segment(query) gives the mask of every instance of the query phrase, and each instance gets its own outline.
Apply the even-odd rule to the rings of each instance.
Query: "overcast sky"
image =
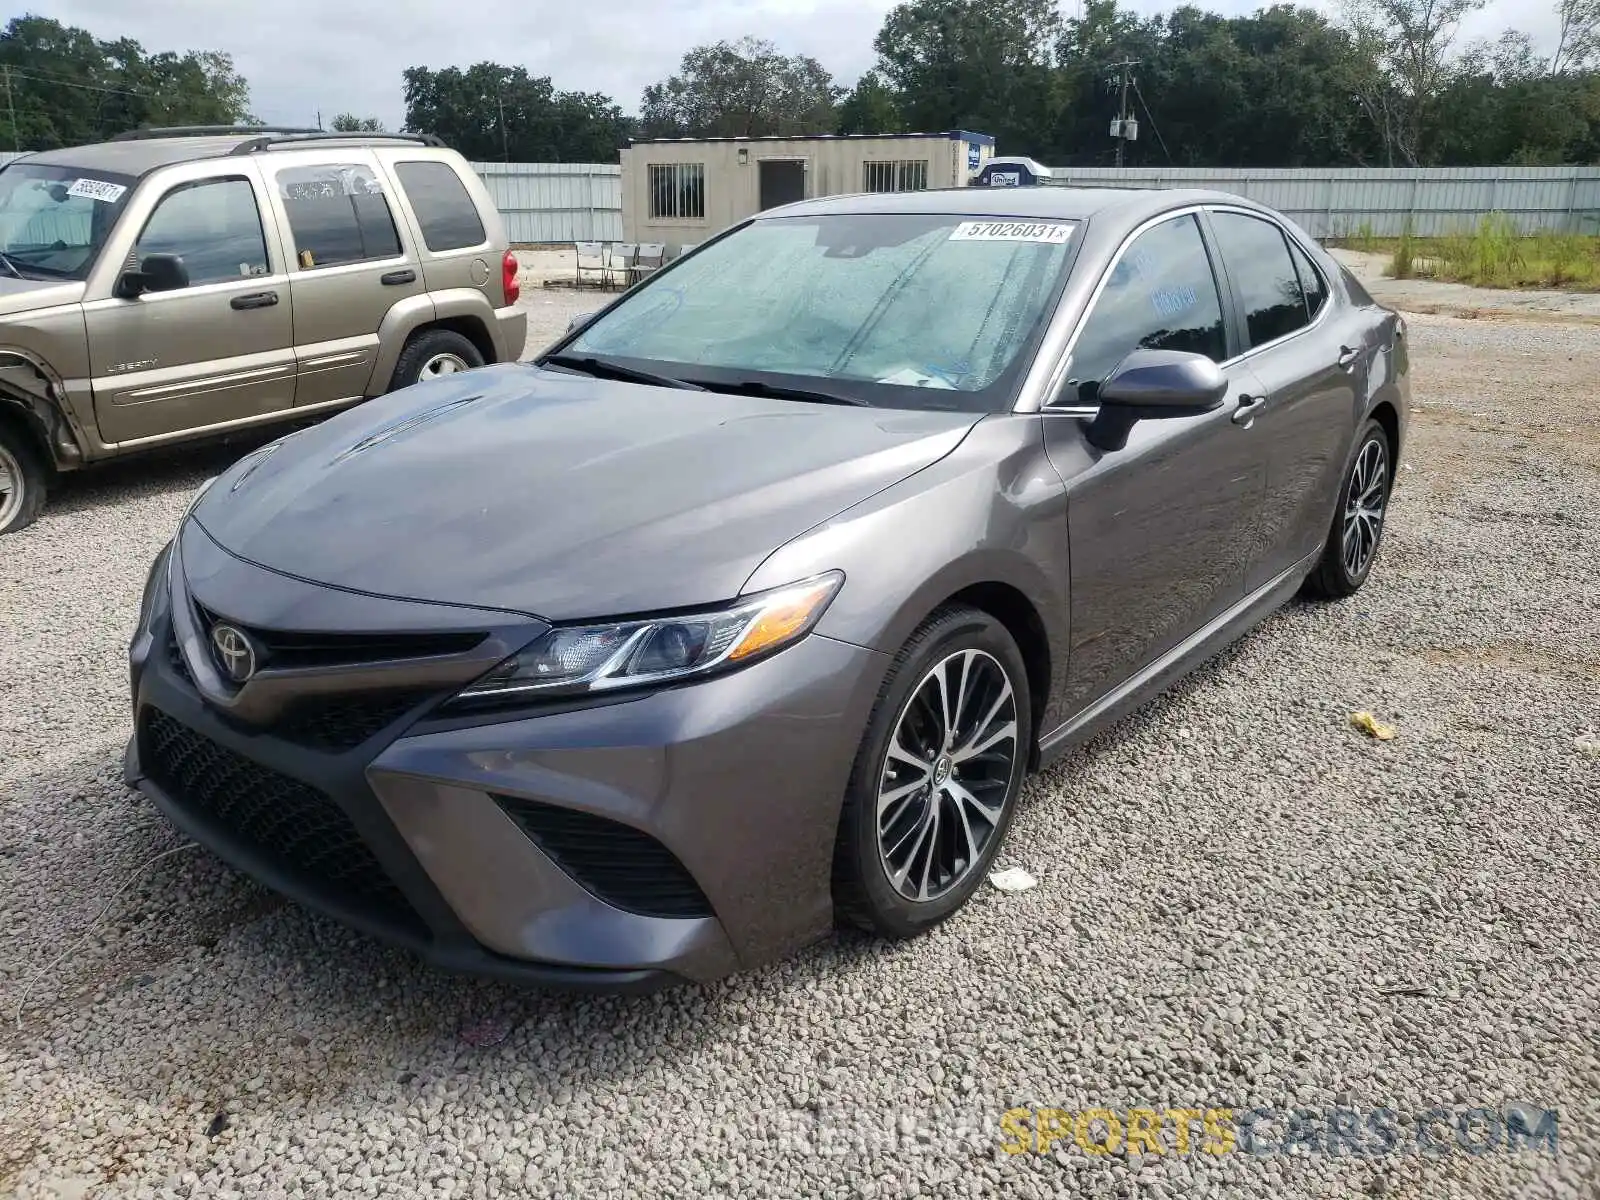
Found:
[[[129,35],[151,50],[213,49],[228,52],[251,85],[253,111],[267,121],[307,125],[345,111],[378,116],[393,130],[404,122],[401,73],[407,66],[465,66],[484,60],[524,66],[534,75],[550,75],[559,90],[601,91],[636,113],[642,88],[671,74],[686,50],[698,44],[760,32],[786,52],[815,56],[846,85],[872,64],[872,39],[893,0],[505,0],[142,0],[31,0],[23,9],[87,29],[103,41]],[[1468,26],[1468,38],[1493,36],[1514,23],[1546,47],[1554,41],[1554,0],[1493,0]],[[1200,6],[1235,15],[1261,7],[1257,0],[1213,0]],[[1176,7],[1161,0],[1132,0],[1131,7],[1147,13]],[[1075,16],[1078,0],[1061,0],[1066,16]],[[1334,0],[1318,0],[1318,6],[1331,11]]]

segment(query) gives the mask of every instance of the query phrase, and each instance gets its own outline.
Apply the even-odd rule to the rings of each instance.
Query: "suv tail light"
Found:
[[[502,265],[503,277],[504,303],[508,305],[516,303],[520,296],[520,287],[518,281],[519,264],[512,250],[507,250],[504,256]]]

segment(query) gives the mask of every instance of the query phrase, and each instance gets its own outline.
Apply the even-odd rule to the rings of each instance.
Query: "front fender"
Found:
[[[822,635],[894,655],[933,611],[957,594],[977,586],[999,584],[1018,592],[1036,612],[1047,638],[1051,685],[1042,702],[1044,727],[1050,728],[1067,659],[1069,554],[1065,488],[1044,455],[1041,420],[1035,413],[984,417],[950,455],[817,526],[769,556],[745,584],[746,593],[780,585],[828,570],[842,570],[847,581],[816,629]]]

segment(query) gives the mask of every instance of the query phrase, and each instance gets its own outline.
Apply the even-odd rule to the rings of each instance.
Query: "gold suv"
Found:
[[[239,127],[138,130],[101,144],[26,155],[0,170],[0,536],[36,518],[53,474],[153,447],[324,414],[428,378],[520,357],[527,318],[518,306],[517,264],[489,192],[461,156],[428,135],[355,135]]]

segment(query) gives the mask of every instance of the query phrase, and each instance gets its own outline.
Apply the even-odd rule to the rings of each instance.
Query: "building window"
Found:
[[[871,193],[882,193],[926,190],[928,186],[928,160],[870,161],[864,163],[864,191]]]
[[[700,163],[670,163],[648,165],[649,211],[651,219],[686,220],[705,220],[705,166]]]

